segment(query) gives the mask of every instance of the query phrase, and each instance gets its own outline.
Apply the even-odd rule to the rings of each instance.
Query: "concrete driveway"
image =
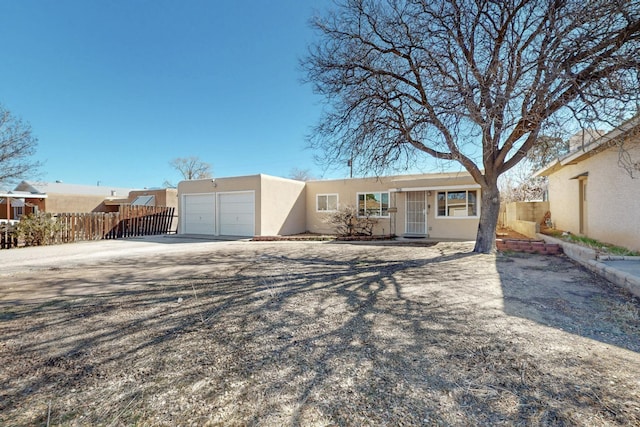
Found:
[[[0,251],[0,261],[2,268],[0,275],[10,274],[28,269],[37,269],[55,266],[62,262],[67,266],[103,259],[129,258],[154,254],[164,254],[205,251],[210,249],[214,245],[235,244],[239,242],[235,242],[189,237],[160,235],[162,236],[146,236],[137,238],[93,241],[58,245],[21,248]]]

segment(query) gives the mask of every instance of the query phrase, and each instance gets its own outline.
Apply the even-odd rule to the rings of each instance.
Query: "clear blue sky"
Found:
[[[0,104],[31,124],[39,143],[36,158],[44,163],[39,180],[95,185],[99,181],[104,185],[137,188],[161,186],[165,179],[176,183],[180,177],[168,164],[172,158],[194,156],[213,165],[214,176],[231,176],[261,173],[287,177],[292,168],[310,169],[316,177],[330,177],[313,163],[313,153],[306,149],[305,137],[320,116],[321,99],[312,94],[311,87],[300,82],[303,75],[297,64],[315,35],[307,24],[310,16],[331,6],[330,0],[94,0],[0,0],[0,38],[3,42],[0,71]],[[329,172],[333,177],[349,175],[347,169]]]

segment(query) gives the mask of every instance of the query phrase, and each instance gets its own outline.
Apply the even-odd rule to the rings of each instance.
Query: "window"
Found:
[[[322,212],[330,212],[337,211],[338,207],[338,194],[318,194],[317,197],[317,204],[316,202],[317,211]]]
[[[141,195],[143,196],[138,196],[131,202],[131,206],[155,206],[155,196],[153,195]]]
[[[477,194],[477,190],[463,190],[461,191],[442,191],[437,193],[437,216],[442,217],[478,217]]]
[[[19,206],[17,207],[13,207],[13,218],[15,219],[19,219],[23,216],[24,212],[24,210],[23,206]]]
[[[389,199],[389,192],[376,192],[372,193],[358,193],[358,216],[384,217],[388,217]]]

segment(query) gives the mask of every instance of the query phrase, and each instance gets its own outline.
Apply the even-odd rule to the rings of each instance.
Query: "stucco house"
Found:
[[[153,189],[136,190],[106,186],[93,186],[52,182],[21,181],[12,191],[0,193],[0,219],[8,219],[15,220],[24,215],[35,212],[62,213],[117,212],[121,205],[136,205],[177,207],[177,189]]]
[[[359,213],[377,219],[373,234],[473,240],[476,236],[480,212],[480,188],[468,173],[440,173],[436,174],[404,175],[372,178],[351,178],[303,182],[261,174],[257,175],[183,181],[178,184],[179,210],[179,233],[221,236],[264,236],[289,235],[306,232],[323,233],[335,233],[333,227],[326,222],[327,216],[341,207],[354,206]]]
[[[104,212],[108,211],[105,202],[114,199],[126,197],[131,189],[119,188],[104,186],[93,186],[63,183],[64,182],[48,182],[22,181],[15,187],[14,192],[18,192],[43,195],[48,197],[42,198],[37,205],[37,210],[50,213],[85,212]]]
[[[554,226],[558,229],[635,250],[640,250],[640,115],[607,133],[594,135],[589,139],[575,138],[570,145],[570,152],[538,171],[536,176],[548,176],[548,195],[551,217]]]

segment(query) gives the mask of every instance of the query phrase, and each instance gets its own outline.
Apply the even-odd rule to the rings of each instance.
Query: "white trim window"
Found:
[[[317,194],[316,199],[316,212],[334,212],[338,210],[338,194]]]
[[[478,190],[460,190],[458,191],[437,191],[437,217],[466,218],[474,218],[478,217],[479,206],[478,205]]]
[[[363,216],[376,217],[389,217],[388,208],[389,210],[389,192],[369,192],[365,193],[358,193],[358,216],[365,217]]]

